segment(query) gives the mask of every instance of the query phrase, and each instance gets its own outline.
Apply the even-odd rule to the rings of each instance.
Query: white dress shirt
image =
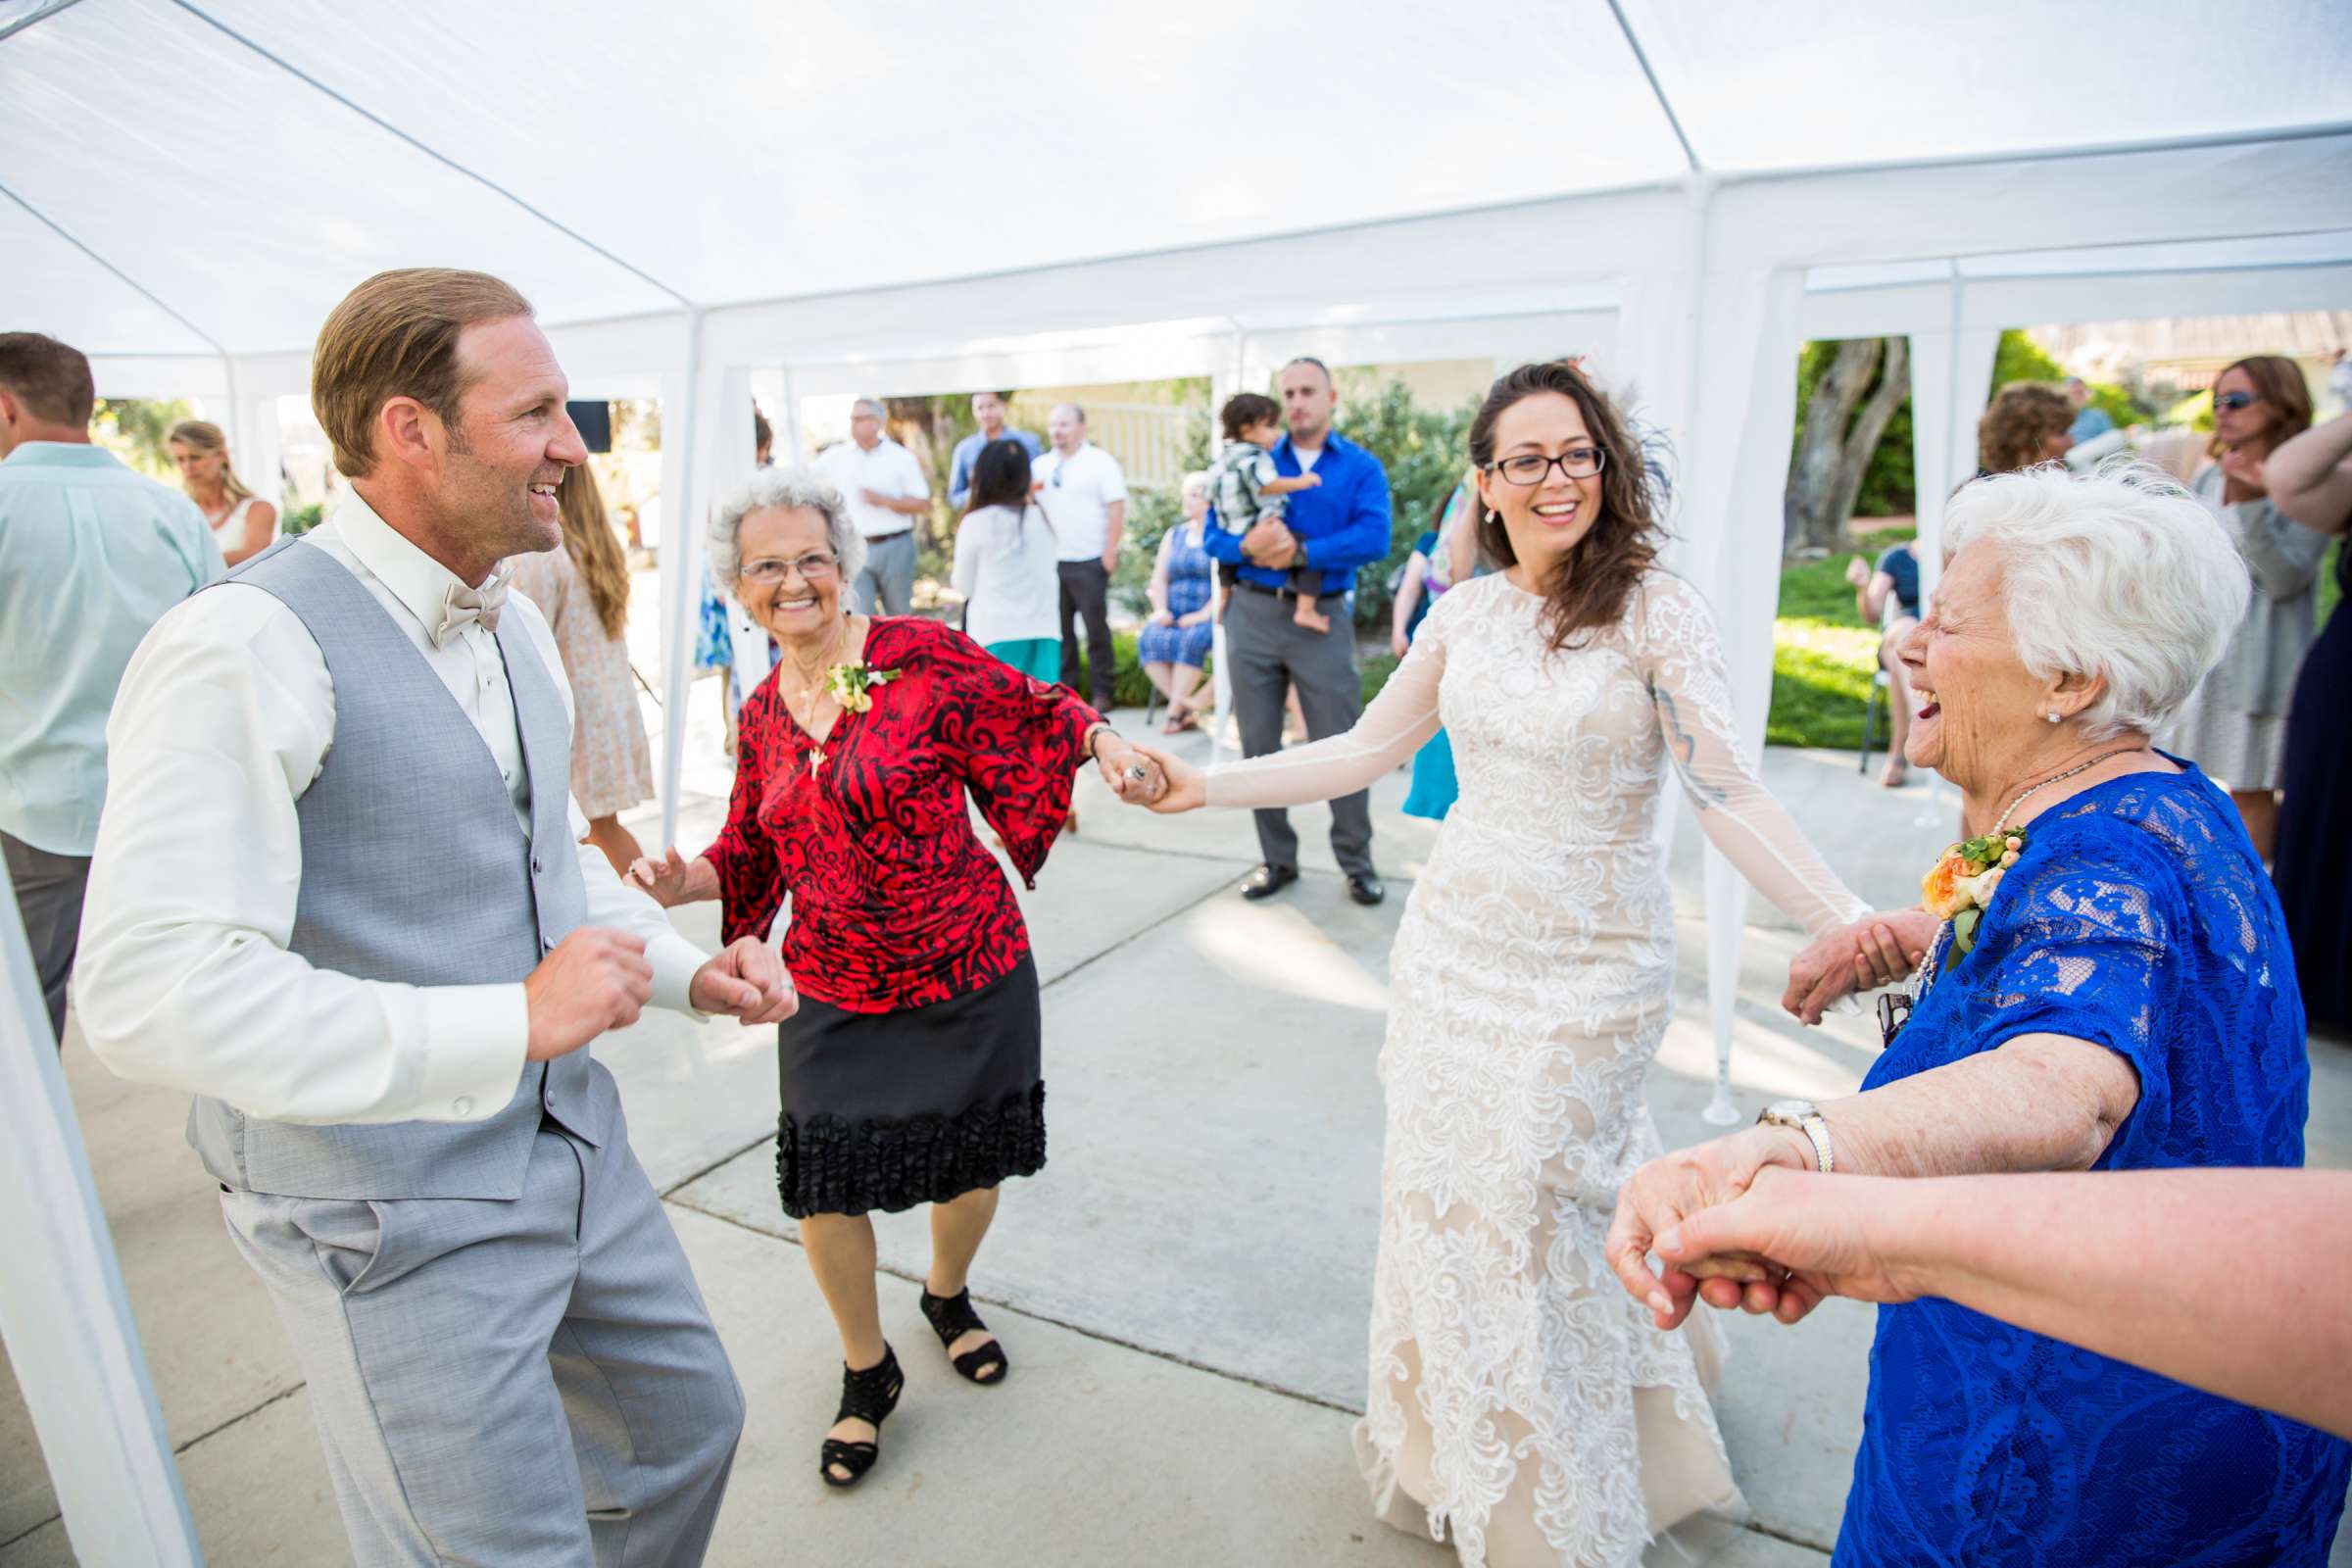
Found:
[[[231,582],[192,598],[163,615],[129,661],[106,732],[113,764],[88,887],[73,1000],[89,1046],[116,1074],[218,1098],[258,1118],[308,1123],[485,1120],[510,1102],[525,1062],[529,1016],[521,983],[419,988],[320,969],[289,951],[303,865],[296,803],[320,773],[335,733],[334,688],[321,652],[297,614],[265,589]],[[519,828],[528,833],[531,803],[512,697],[495,636],[475,621],[436,647],[453,574],[388,525],[355,493],[340,503],[333,520],[291,548],[317,548],[350,570],[410,638],[481,736],[509,786]],[[643,936],[654,971],[653,1004],[683,1010],[704,953],[673,930],[663,909],[617,880],[599,850],[576,846],[586,892],[585,923]],[[543,615],[524,596],[509,595],[503,614],[517,618],[571,713],[562,659]],[[567,803],[573,838],[587,831],[577,802]]]
[[[870,540],[906,532],[914,526],[915,516],[862,499],[861,491],[870,489],[883,496],[908,500],[928,498],[929,480],[911,451],[884,436],[870,449],[860,448],[853,437],[829,447],[816,459],[815,471],[842,494],[851,519],[862,537]]]
[[[1088,441],[1066,457],[1052,448],[1032,462],[1033,479],[1044,485],[1037,498],[1047,512],[1059,542],[1060,562],[1100,561],[1108,539],[1108,510],[1111,505],[1129,499],[1120,466],[1111,455]]]

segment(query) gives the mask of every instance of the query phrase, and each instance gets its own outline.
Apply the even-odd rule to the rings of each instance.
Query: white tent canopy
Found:
[[[747,466],[750,392],[880,394],[1197,375],[1237,390],[1299,352],[1340,364],[1583,353],[1677,444],[1679,563],[1719,608],[1750,744],[1764,724],[1797,347],[1808,337],[1904,333],[1912,340],[1921,526],[1932,569],[1941,496],[1966,471],[1999,329],[2024,322],[2352,306],[2352,10],[2337,0],[2280,0],[2256,19],[2218,0],[1808,0],[1796,7],[1730,7],[1703,0],[1513,0],[1450,9],[1387,0],[1297,0],[1246,33],[1222,11],[1122,0],[1035,22],[955,0],[852,8],[420,0],[371,9],[317,0],[0,0],[0,259],[9,327],[46,330],[93,354],[105,393],[217,399],[249,471],[275,466],[275,398],[307,390],[307,348],[330,305],[372,270],[429,262],[497,271],[533,298],[580,395],[662,398],[667,710],[682,710],[703,503]],[[1744,886],[1711,858],[1707,909],[1718,1040],[1728,1046]],[[673,812],[682,726],[671,723],[662,784]]]

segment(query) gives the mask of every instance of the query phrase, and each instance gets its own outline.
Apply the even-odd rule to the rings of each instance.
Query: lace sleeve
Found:
[[[1206,781],[1206,805],[1215,808],[1252,808],[1297,806],[1333,799],[1361,790],[1411,757],[1439,729],[1439,684],[1445,668],[1444,630],[1446,607],[1458,596],[1446,596],[1430,612],[1406,656],[1348,733],[1209,770]]]
[[[2045,817],[2038,822],[2020,863],[2003,877],[1979,954],[1986,972],[1977,983],[1991,1025],[1983,1042],[1986,1049],[2025,1034],[2056,1034],[2104,1046],[2131,1061],[2141,1082],[2133,1111],[2117,1130],[2097,1168],[2145,1162],[2136,1146],[2141,1129],[2163,1129],[2172,1122],[2169,1071],[2157,1022],[2169,1006],[2163,995],[2175,941],[2190,941],[2185,896],[2173,892],[2177,884],[2099,815]]]
[[[1716,624],[1703,599],[1686,583],[1660,574],[1644,584],[1638,618],[1637,655],[1656,707],[1670,759],[1706,836],[1758,891],[1814,936],[1869,913],[1869,906],[1842,884],[1764,787],[1742,754],[1732,715],[1728,679]]]

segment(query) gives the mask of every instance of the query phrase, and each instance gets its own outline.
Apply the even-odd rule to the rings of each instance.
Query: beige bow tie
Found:
[[[444,647],[467,625],[478,620],[484,631],[494,631],[509,592],[509,578],[504,572],[490,578],[477,590],[454,582],[447,588],[445,617],[434,636],[435,647]]]

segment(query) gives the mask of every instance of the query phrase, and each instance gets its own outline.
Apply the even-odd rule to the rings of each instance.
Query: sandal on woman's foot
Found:
[[[884,1358],[873,1367],[856,1371],[844,1365],[843,1391],[835,1424],[856,1418],[873,1425],[878,1440],[880,1426],[895,1409],[904,1387],[904,1377],[894,1351],[886,1345]],[[820,1451],[820,1475],[827,1486],[839,1489],[855,1486],[878,1460],[878,1441],[855,1442],[826,1438]]]
[[[920,1298],[920,1308],[946,1348],[951,1348],[957,1338],[974,1331],[987,1332],[986,1326],[971,1305],[968,1289],[952,1298],[935,1297],[925,1288]],[[992,1338],[988,1343],[950,1359],[956,1372],[976,1385],[1001,1383],[1008,1371],[1008,1361],[1000,1343]]]

